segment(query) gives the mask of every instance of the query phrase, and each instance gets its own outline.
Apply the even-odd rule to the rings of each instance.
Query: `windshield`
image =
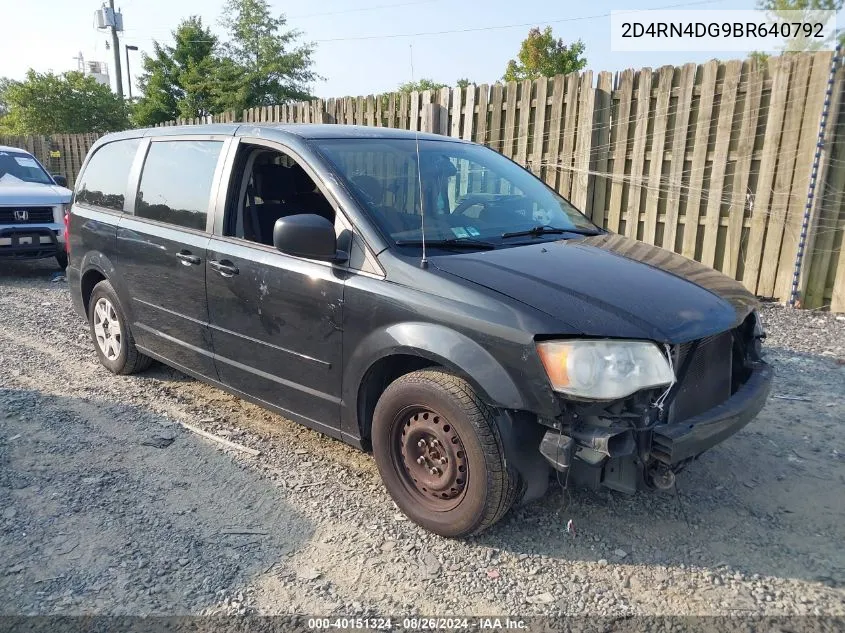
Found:
[[[318,147],[345,179],[383,231],[399,244],[417,245],[424,233],[426,242],[453,244],[458,241],[464,247],[521,243],[542,238],[560,239],[560,231],[554,232],[547,229],[573,230],[577,232],[596,233],[600,230],[569,203],[528,172],[496,152],[483,146],[445,141],[419,140],[419,173],[415,139],[326,139],[317,141]]]
[[[5,150],[0,150],[0,184],[18,184],[23,182],[54,185],[52,178],[43,169],[40,165],[30,154],[23,152],[13,152]]]

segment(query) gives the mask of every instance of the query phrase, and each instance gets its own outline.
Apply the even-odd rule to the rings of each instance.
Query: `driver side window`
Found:
[[[335,223],[335,210],[305,170],[289,155],[263,146],[244,144],[239,147],[233,171],[224,227],[224,235],[270,246],[273,246],[273,228],[278,219],[298,214],[318,214]]]

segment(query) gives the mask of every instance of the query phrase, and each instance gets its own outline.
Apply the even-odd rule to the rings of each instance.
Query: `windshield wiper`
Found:
[[[450,238],[446,239],[425,239],[425,246],[433,246],[467,248],[489,250],[495,249],[496,245],[492,243],[480,240],[476,240],[471,238]],[[395,244],[399,246],[422,246],[423,240],[396,240]]]
[[[594,230],[584,229],[574,227],[572,228],[562,228],[545,225],[538,225],[530,229],[521,231],[507,232],[500,236],[504,239],[513,237],[536,236],[551,234],[574,233],[584,235],[599,235],[600,233]]]

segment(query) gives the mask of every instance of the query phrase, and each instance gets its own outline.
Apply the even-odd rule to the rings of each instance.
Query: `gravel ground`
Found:
[[[679,475],[679,494],[623,494],[554,489],[541,501],[513,511],[499,524],[479,537],[457,542],[430,535],[401,517],[383,489],[371,457],[157,364],[140,376],[115,377],[97,364],[85,323],[73,312],[65,283],[51,283],[51,263],[4,263],[0,269],[0,614],[199,614],[220,613],[357,615],[634,614],[845,614],[845,494],[845,438],[841,432],[845,413],[845,317],[768,307],[762,312],[770,334],[768,356],[778,370],[774,395],[757,420]],[[261,451],[257,457],[223,448],[178,425],[184,421]]]

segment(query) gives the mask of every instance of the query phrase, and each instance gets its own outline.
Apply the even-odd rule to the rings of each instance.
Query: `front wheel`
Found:
[[[465,380],[439,369],[427,369],[404,375],[389,385],[377,403],[373,419],[372,438],[374,456],[386,488],[398,507],[413,521],[432,532],[449,537],[464,537],[481,532],[501,519],[514,502],[519,483],[518,474],[507,465],[494,417],[495,411],[484,403]]]

